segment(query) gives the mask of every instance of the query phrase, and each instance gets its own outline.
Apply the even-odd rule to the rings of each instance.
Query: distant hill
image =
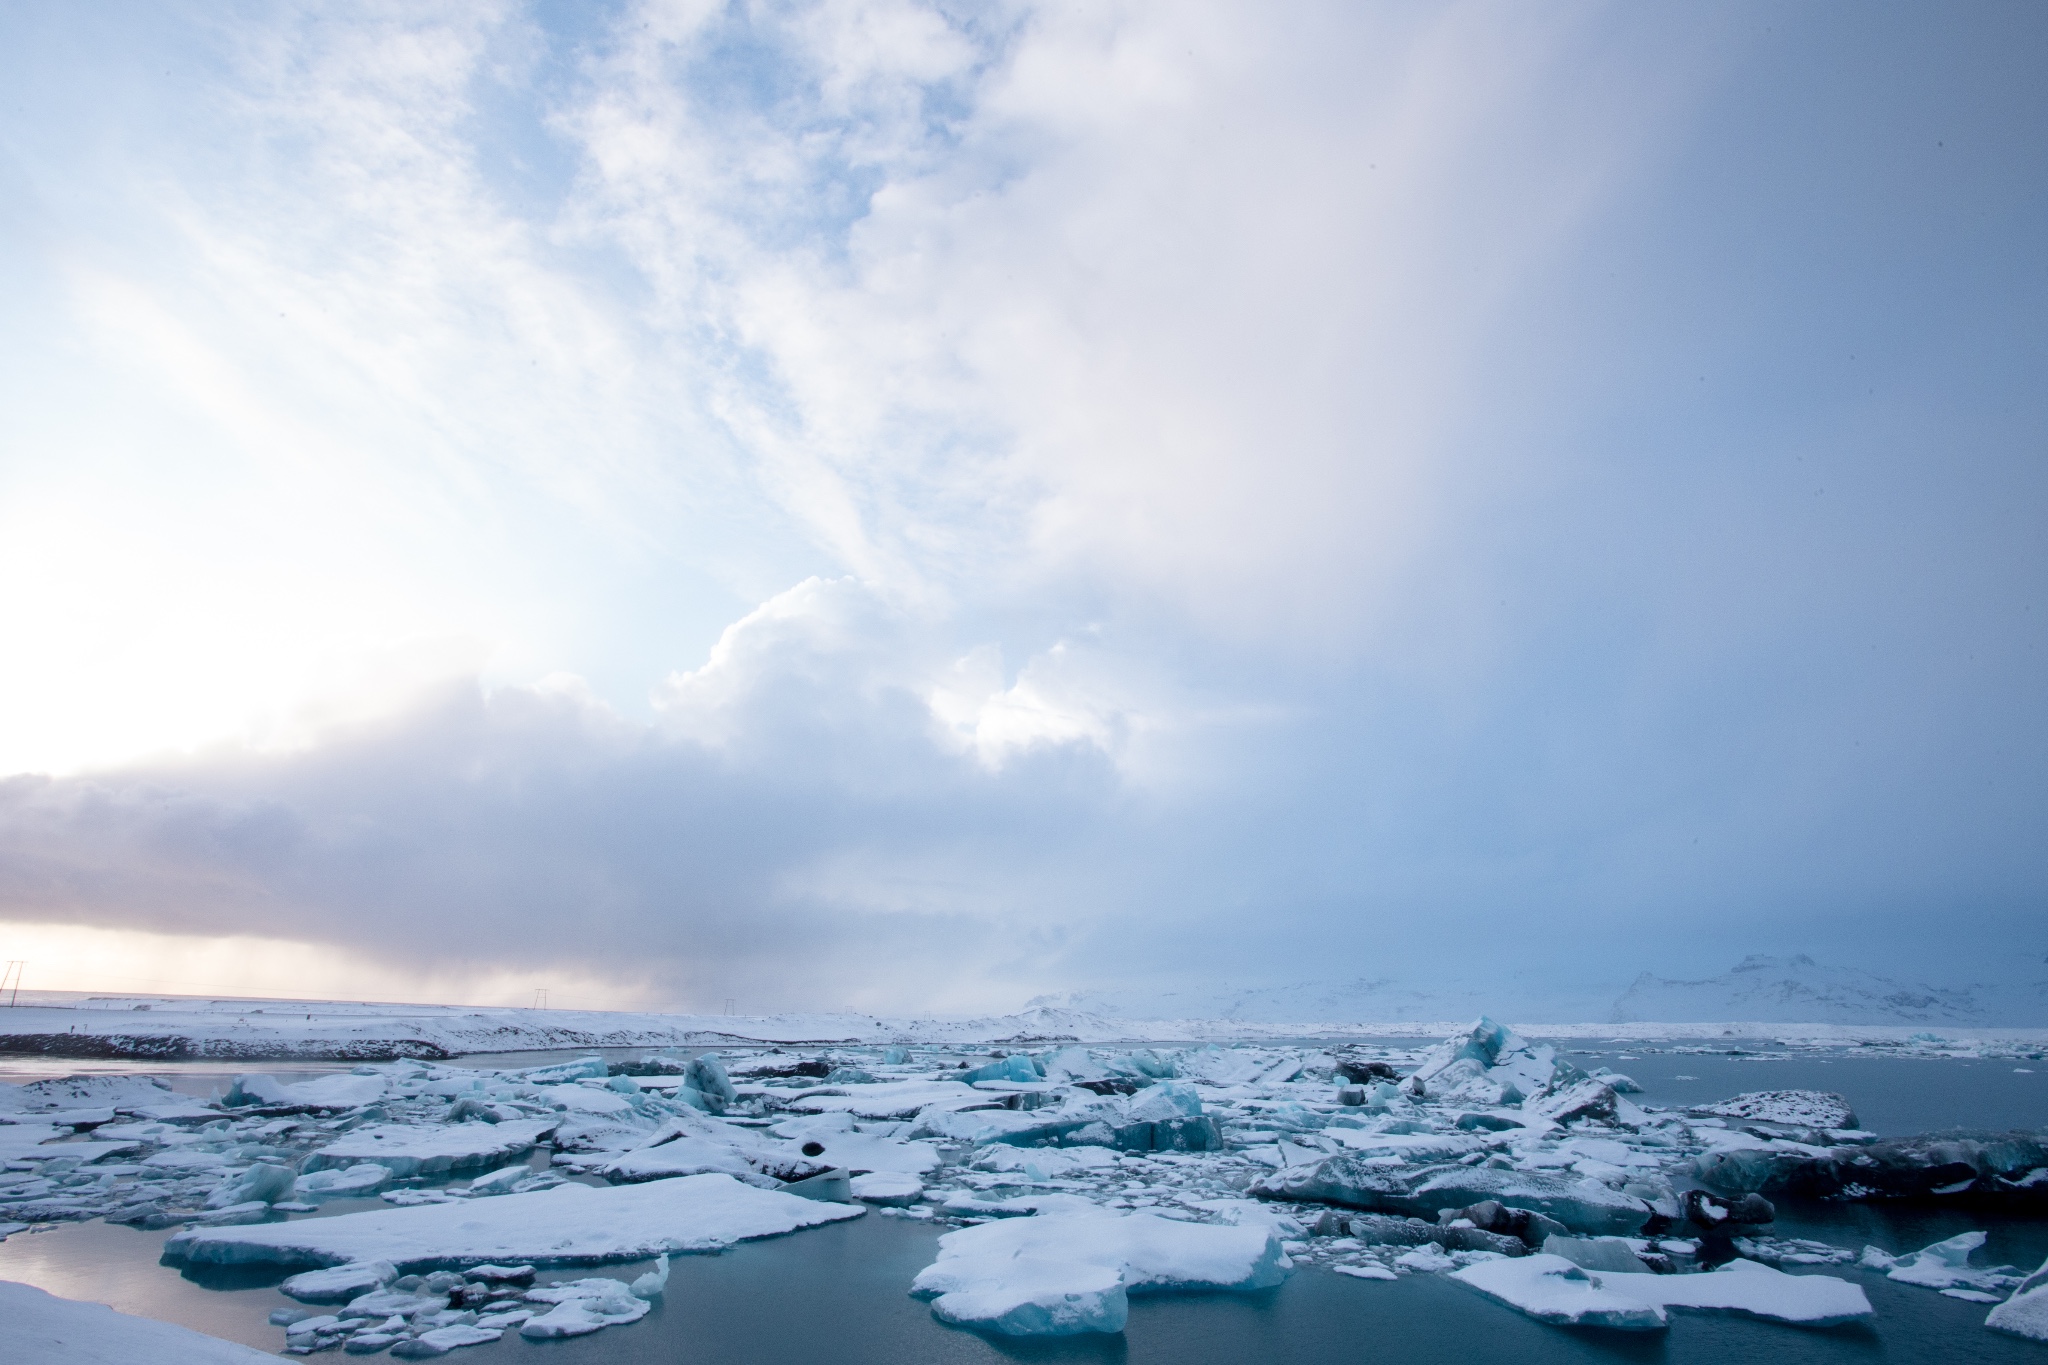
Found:
[[[1608,1022],[1707,1022],[1732,1020],[1796,1023],[1888,1024],[1928,1023],[1968,1026],[2039,1026],[2048,1022],[2048,980],[2026,985],[1968,985],[1943,987],[1904,982],[1849,968],[1823,966],[1804,954],[1785,959],[1753,954],[1724,974],[1698,980],[1673,980],[1642,972],[1614,1004]]]
[[[1753,954],[1725,973],[1697,980],[1669,979],[1645,971],[1623,990],[1618,980],[1564,983],[1523,976],[1486,987],[1431,987],[1387,978],[1310,981],[1253,987],[1197,986],[1079,990],[1034,997],[1026,1008],[1077,1010],[1110,1019],[1209,1019],[1261,1024],[1368,1022],[1439,1022],[1488,1015],[1533,1023],[1727,1022],[2048,1027],[2048,967],[2030,984],[1937,986],[1904,982],[1849,968],[1823,966],[1804,954],[1787,959]]]

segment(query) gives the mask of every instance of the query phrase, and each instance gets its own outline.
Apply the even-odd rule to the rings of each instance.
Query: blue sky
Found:
[[[1532,977],[1595,993],[1642,970],[1701,976],[1763,951],[1958,982],[2043,960],[2048,356],[2048,22],[2036,6],[1560,6],[19,5],[0,24],[0,631],[0,915],[50,983],[515,996],[539,983],[595,1004],[973,1010],[1057,989],[1370,976],[1462,987]]]

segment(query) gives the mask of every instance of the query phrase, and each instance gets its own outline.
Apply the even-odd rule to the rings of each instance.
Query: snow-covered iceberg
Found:
[[[525,1194],[241,1227],[193,1229],[173,1235],[163,1251],[170,1262],[334,1266],[384,1260],[402,1269],[507,1262],[564,1265],[647,1259],[670,1253],[716,1251],[742,1240],[771,1236],[861,1215],[863,1209],[750,1187],[718,1173],[599,1189],[573,1183]]]
[[[1125,1320],[1127,1294],[1189,1290],[1257,1290],[1280,1284],[1292,1267],[1277,1237],[1266,1227],[1197,1224],[1140,1213],[1123,1215],[1091,1210],[1009,1219],[963,1229],[940,1237],[938,1259],[916,1277],[911,1293],[933,1299],[934,1314],[945,1321],[1010,1335],[1033,1335],[1121,1331]]]
[[[536,1144],[559,1126],[558,1121],[535,1119],[493,1123],[417,1124],[383,1124],[364,1127],[341,1136],[307,1157],[302,1168],[307,1172],[365,1164],[380,1165],[399,1177],[444,1175],[465,1171],[490,1169],[526,1155]]]
[[[1540,1320],[1552,1324],[1652,1331],[1667,1326],[1667,1309],[1732,1314],[1813,1327],[1830,1326],[1871,1317],[1872,1310],[1860,1286],[1834,1277],[1817,1275],[1794,1276],[1750,1261],[1736,1260],[1710,1273],[1676,1275],[1588,1270],[1560,1256],[1539,1253],[1525,1258],[1483,1261],[1457,1270],[1449,1277]]]
[[[65,1365],[243,1365],[274,1365],[275,1356],[171,1324],[120,1313],[104,1305],[61,1298],[24,1284],[0,1280],[0,1344],[4,1344],[6,1359],[23,1362],[61,1362]]]
[[[2021,1282],[2007,1300],[1992,1308],[1986,1319],[1985,1325],[1995,1330],[2043,1342],[2048,1342],[2048,1260]]]
[[[1572,1231],[1600,1235],[1631,1235],[1643,1229],[1655,1212],[1645,1200],[1588,1177],[1562,1173],[1452,1164],[1414,1166],[1391,1164],[1383,1157],[1343,1153],[1312,1164],[1292,1165],[1256,1181],[1250,1189],[1256,1198],[1328,1203],[1377,1212],[1434,1219],[1440,1210],[1494,1201],[1509,1207],[1537,1211]]]
[[[1481,1017],[1462,1037],[1452,1038],[1430,1050],[1405,1083],[1411,1093],[1442,1103],[1498,1107],[1524,1103],[1586,1078],[1583,1072],[1559,1056],[1550,1044],[1533,1044],[1489,1018]]]

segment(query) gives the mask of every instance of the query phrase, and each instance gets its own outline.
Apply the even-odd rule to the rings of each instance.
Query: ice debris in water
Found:
[[[1627,1077],[1578,1069],[1555,1049],[1484,1018],[1439,1045],[1112,1047],[837,1046],[826,1050],[651,1054],[619,1064],[595,1056],[527,1069],[395,1061],[291,1086],[253,1075],[210,1104],[131,1078],[86,1078],[0,1090],[14,1123],[0,1125],[0,1221],[102,1217],[147,1228],[190,1227],[170,1244],[189,1260],[266,1260],[301,1268],[390,1260],[398,1269],[479,1261],[648,1260],[718,1222],[679,1212],[713,1186],[724,1200],[779,1199],[773,1219],[706,1230],[704,1246],[859,1214],[1042,1228],[1069,1217],[1120,1217],[1271,1238],[1291,1262],[1323,1265],[1362,1280],[1526,1263],[1549,1247],[1612,1294],[1645,1268],[1689,1293],[1730,1296],[1729,1275],[1698,1273],[1732,1258],[1798,1267],[1838,1263],[1853,1251],[1765,1235],[1774,1215],[1767,1193],[2033,1201],[2048,1187],[2048,1155],[2038,1134],[1954,1134],[1884,1141],[1856,1130],[1846,1102],[1819,1092],[1762,1091],[1683,1113],[1636,1103]],[[400,1279],[293,1325],[304,1342],[428,1355],[471,1332],[503,1332],[549,1318],[548,1333],[619,1317],[603,1305],[627,1288],[531,1304],[477,1268],[438,1289]],[[1039,1271],[984,1275],[956,1264],[939,1312],[998,1331],[1102,1331],[1134,1284],[1065,1244],[1034,1246]],[[279,1218],[332,1199],[374,1196],[413,1207],[306,1220]],[[617,1186],[544,1191],[573,1175]],[[1700,1306],[1636,1294],[1652,1308]]]

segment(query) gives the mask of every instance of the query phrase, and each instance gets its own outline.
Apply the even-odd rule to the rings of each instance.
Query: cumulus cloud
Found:
[[[2030,241],[1989,186],[2025,182],[1994,137],[1961,169],[1884,123],[1837,128],[1813,108],[1931,110],[1986,131],[2029,126],[2019,80],[1960,80],[1930,64],[1903,88],[1821,26],[1587,6],[764,5],[639,1],[582,14],[508,4],[286,7],[212,28],[172,14],[65,46],[40,29],[0,53],[43,117],[9,133],[7,255],[39,263],[0,366],[15,455],[0,465],[0,632],[30,665],[0,673],[0,769],[45,772],[0,786],[0,915],[180,934],[286,937],[344,950],[615,974],[635,1000],[970,1005],[1138,974],[1297,976],[1305,956],[1373,976],[1686,966],[1966,906],[1976,947],[2012,934],[2047,878],[2031,826],[2048,746],[2038,707],[2039,404],[2001,376],[2039,333]],[[2011,261],[1990,287],[1955,261]]]

